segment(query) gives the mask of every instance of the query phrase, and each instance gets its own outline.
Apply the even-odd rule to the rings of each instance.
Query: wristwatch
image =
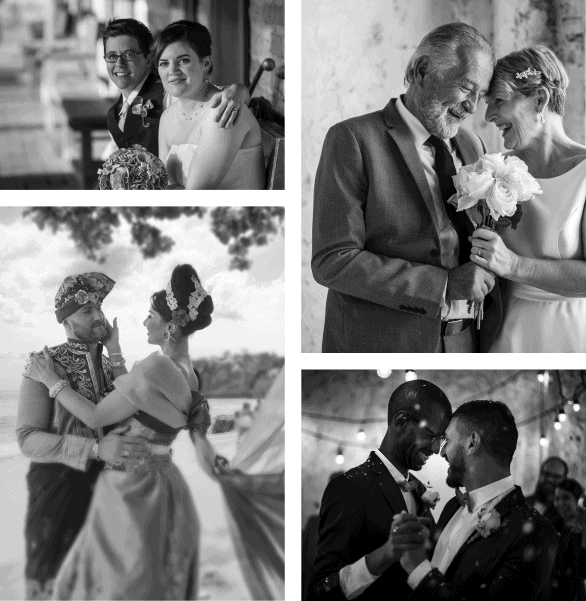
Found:
[[[315,586],[315,590],[314,592],[316,597],[320,595],[325,593],[329,593],[336,588],[340,586],[340,581],[339,572],[335,572],[320,580]]]

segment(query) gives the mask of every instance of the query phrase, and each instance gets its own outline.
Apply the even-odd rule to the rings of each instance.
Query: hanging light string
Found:
[[[369,418],[363,419],[338,416],[332,416],[305,411],[301,415],[315,419],[354,424],[380,423],[387,422],[387,418]],[[317,439],[324,440],[335,444],[340,447],[371,448],[371,445],[359,444],[317,432],[302,428],[302,432]],[[517,428],[525,426],[535,421],[540,420],[549,415],[559,412],[562,405],[558,402],[554,406],[543,410],[539,413],[516,423]],[[520,371],[515,374],[507,378],[498,384],[483,392],[482,395],[475,395],[472,399],[488,395],[511,382],[525,372]],[[576,392],[580,389],[580,395],[586,392],[586,383],[584,371],[579,373],[583,384],[577,386],[573,399],[576,398]],[[564,402],[571,402],[572,398],[566,398],[562,392],[561,379],[560,375],[556,370],[556,378],[558,382],[560,394]]]

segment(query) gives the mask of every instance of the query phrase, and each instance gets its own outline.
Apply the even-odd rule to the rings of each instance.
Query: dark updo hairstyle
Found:
[[[171,277],[171,287],[179,309],[187,309],[190,294],[194,291],[193,276],[201,285],[201,281],[195,269],[190,264],[183,264],[174,268]],[[214,309],[213,301],[209,293],[202,301],[197,308],[198,312],[197,319],[188,321],[186,325],[181,328],[182,335],[189,336],[195,332],[203,329],[209,326],[212,321],[211,315]],[[151,303],[153,308],[166,321],[172,321],[172,312],[167,303],[165,289],[154,293],[151,297]]]
[[[104,49],[104,53],[106,53],[106,39],[123,36],[128,36],[134,38],[138,43],[141,51],[145,56],[149,54],[153,41],[153,37],[149,29],[143,23],[131,18],[119,19],[109,21],[106,25],[102,33]]]
[[[180,20],[165,27],[157,36],[153,45],[153,53],[155,65],[157,65],[160,58],[166,47],[175,42],[185,42],[190,46],[202,61],[205,57],[211,57],[211,36],[209,30],[203,25],[192,21],[184,20]],[[213,67],[211,63],[207,73],[211,75]]]
[[[584,493],[583,488],[579,482],[573,479],[568,478],[557,484],[556,488],[559,488],[571,493],[578,502]]]

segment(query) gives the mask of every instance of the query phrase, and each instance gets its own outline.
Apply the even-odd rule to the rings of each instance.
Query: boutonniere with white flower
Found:
[[[135,102],[132,107],[132,113],[141,116],[143,126],[146,128],[150,127],[150,124],[145,122],[145,117],[147,117],[148,111],[154,108],[154,106],[150,99],[144,104],[142,97],[138,96]]]
[[[501,526],[501,517],[496,509],[487,510],[486,508],[482,508],[478,511],[477,518],[477,522],[475,528],[478,533],[484,538],[487,538]]]
[[[426,486],[426,490],[421,497],[424,504],[430,509],[434,509],[440,500],[440,494],[436,491],[430,490],[431,486]]]

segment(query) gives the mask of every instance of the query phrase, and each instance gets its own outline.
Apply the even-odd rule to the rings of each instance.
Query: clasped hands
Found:
[[[387,544],[389,562],[400,561],[401,565],[409,575],[421,562],[428,558],[427,551],[431,549],[430,534],[428,527],[431,524],[429,518],[420,518],[412,514],[404,512],[394,516]]]

